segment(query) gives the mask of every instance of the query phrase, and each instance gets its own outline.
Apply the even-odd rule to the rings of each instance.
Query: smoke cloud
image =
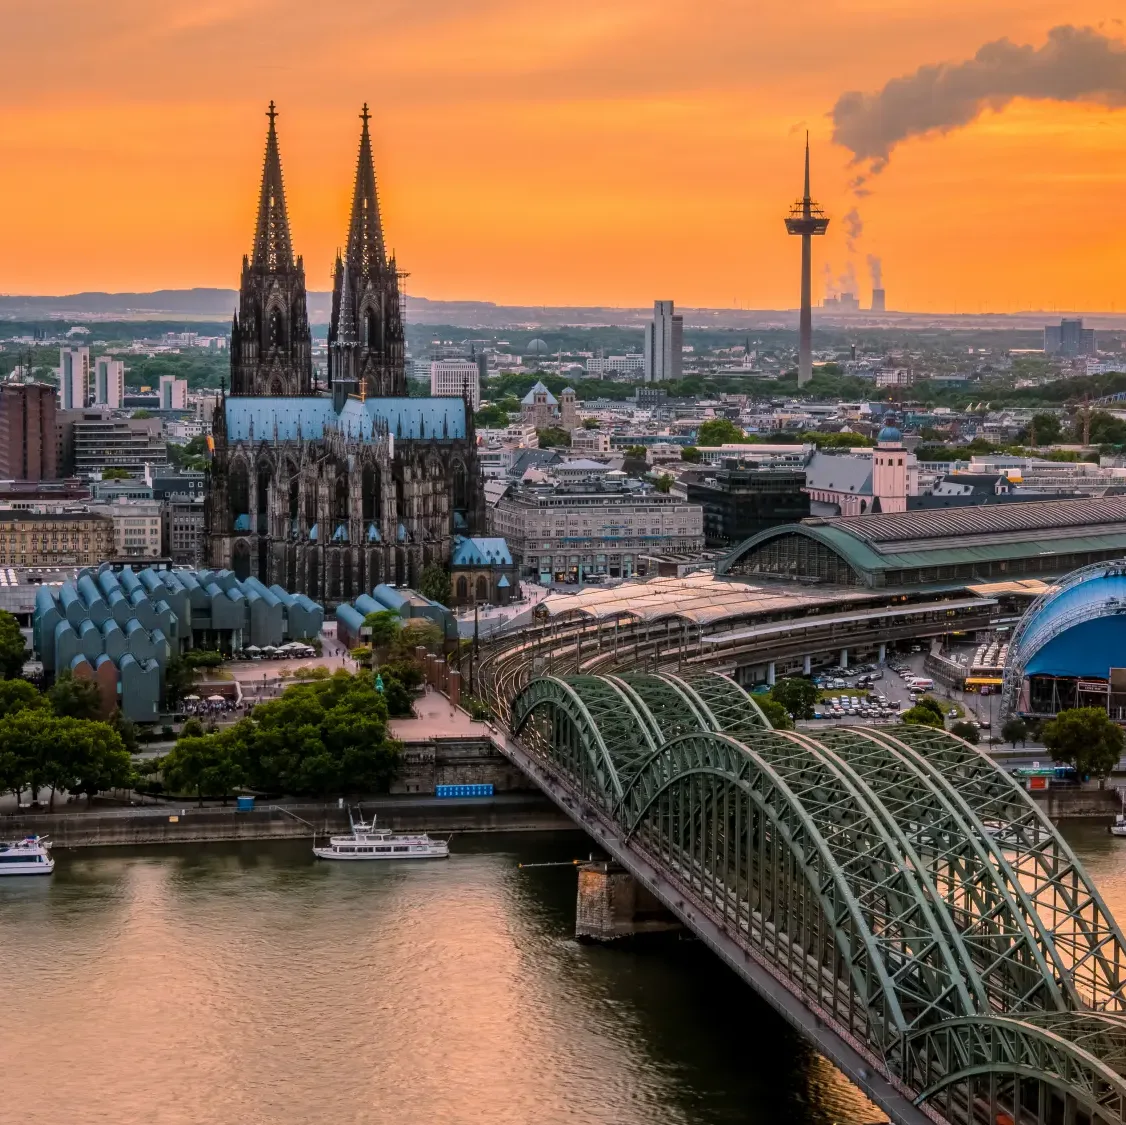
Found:
[[[864,186],[867,176],[883,171],[896,145],[912,137],[945,133],[968,125],[987,109],[999,110],[1017,98],[1071,102],[1090,102],[1111,108],[1126,105],[1126,45],[1091,28],[1066,25],[1052,28],[1043,46],[1019,45],[1006,38],[983,45],[970,60],[921,67],[912,74],[892,79],[878,92],[849,91],[839,97],[832,111],[834,141],[852,151],[854,164],[867,164],[867,171],[858,175],[851,186],[857,195],[868,194]]]
[[[859,287],[855,267],[853,262],[849,261],[839,278],[838,283],[841,292],[855,295],[859,293]]]
[[[861,237],[864,227],[862,219],[858,210],[855,206],[844,215],[842,221],[845,227],[848,252],[851,254],[856,252],[856,241]]]
[[[883,288],[882,275],[882,262],[880,258],[873,254],[867,254],[867,261],[871,282],[872,289],[879,289]]]
[[[835,297],[838,293],[833,270],[831,263],[826,262],[823,267],[823,281],[824,295],[827,297]]]

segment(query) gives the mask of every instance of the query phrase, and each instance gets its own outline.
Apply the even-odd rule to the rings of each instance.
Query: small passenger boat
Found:
[[[330,837],[328,846],[318,846],[314,840],[313,852],[318,858],[336,860],[392,860],[438,858],[447,858],[449,854],[448,841],[431,839],[427,834],[395,834],[389,829],[377,827],[374,814],[370,823],[354,818],[349,808],[349,819],[352,830],[351,835]]]
[[[20,840],[12,842],[0,842],[0,877],[19,875],[50,875],[56,864],[49,851],[47,838],[34,835],[30,835]]]
[[[1111,835],[1119,837],[1126,837],[1126,814],[1120,813],[1116,815],[1115,821],[1109,827],[1109,831]]]

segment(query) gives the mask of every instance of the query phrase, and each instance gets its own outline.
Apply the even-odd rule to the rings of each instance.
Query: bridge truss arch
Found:
[[[939,1120],[974,1125],[1008,1114],[1017,1121],[1126,1120],[1126,940],[1065,842],[1021,789],[977,749],[944,732],[905,726],[883,729],[842,728],[816,733],[773,731],[749,696],[727,677],[711,673],[683,678],[670,675],[586,676],[535,680],[512,703],[512,731],[551,776],[610,827],[621,849],[668,878],[674,911],[706,916],[844,1041],[859,1049],[894,1086]]]

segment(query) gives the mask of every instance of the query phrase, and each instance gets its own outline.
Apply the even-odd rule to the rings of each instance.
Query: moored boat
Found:
[[[313,852],[318,858],[344,861],[447,858],[449,854],[448,841],[431,839],[427,834],[396,834],[389,829],[377,827],[374,814],[371,823],[353,817],[349,808],[349,819],[352,830],[351,835],[330,837],[328,844],[318,846],[314,840]]]
[[[11,842],[0,842],[0,877],[19,875],[48,875],[54,870],[55,861],[51,858],[47,838],[31,835],[20,840]]]

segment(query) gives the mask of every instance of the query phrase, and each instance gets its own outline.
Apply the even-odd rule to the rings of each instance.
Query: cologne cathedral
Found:
[[[456,537],[472,535],[484,526],[483,495],[479,486],[472,412],[465,397],[407,398],[400,273],[385,249],[365,104],[346,250],[336,256],[326,379],[320,385],[313,364],[303,259],[294,255],[286,205],[272,102],[252,255],[243,258],[238,310],[231,328],[231,393],[221,393],[213,418],[213,448],[205,522],[208,564],[335,606],[381,583],[416,585],[421,569],[432,561],[449,567]]]

